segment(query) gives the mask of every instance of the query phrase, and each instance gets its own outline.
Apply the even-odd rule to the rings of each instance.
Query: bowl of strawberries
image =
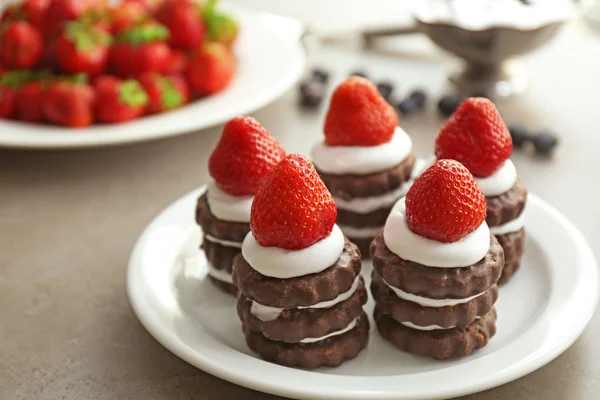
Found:
[[[188,0],[125,0],[116,4],[103,0],[22,0],[3,8],[0,19],[0,146],[27,147],[83,147],[133,142],[196,131],[219,123],[239,114],[253,111],[279,96],[297,80],[303,68],[304,56],[299,41],[302,30],[295,20],[207,0],[203,2]]]

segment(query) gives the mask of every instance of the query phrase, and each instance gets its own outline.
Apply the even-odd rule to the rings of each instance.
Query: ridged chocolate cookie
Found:
[[[510,190],[498,196],[486,197],[487,207],[487,214],[486,221],[489,227],[493,227],[502,225],[515,219],[523,212],[526,203],[527,195],[527,190],[517,181]]]
[[[371,292],[381,313],[389,315],[398,322],[409,322],[419,326],[430,326],[435,325],[447,328],[459,327],[460,328],[465,328],[473,322],[477,317],[485,315],[491,310],[498,297],[498,290],[497,285],[493,286],[484,293],[469,302],[456,305],[436,308],[437,307],[425,307],[413,302],[401,299],[389,288],[378,274],[374,272],[372,277]]]
[[[238,289],[234,285],[227,282],[221,281],[209,275],[208,276],[208,277],[213,285],[220,289],[222,291],[231,295],[236,296],[238,292]]]
[[[341,226],[349,226],[357,228],[372,227],[383,227],[394,205],[393,203],[391,205],[383,207],[372,212],[363,214],[345,210],[338,208],[338,213],[337,224]]]
[[[251,331],[243,325],[244,334],[249,348],[266,360],[283,366],[311,369],[323,366],[334,367],[341,365],[344,361],[355,358],[368,344],[369,331],[370,327],[367,315],[363,312],[357,325],[351,330],[343,334],[334,336],[314,343],[287,343],[269,340],[260,333]]]
[[[214,269],[226,271],[231,275],[233,267],[233,259],[241,252],[240,248],[230,246],[226,246],[219,243],[213,242],[205,238],[201,247],[205,253],[205,254],[208,261]]]
[[[396,166],[384,171],[364,175],[350,174],[336,175],[317,170],[321,178],[333,196],[343,199],[348,200],[355,198],[376,196],[384,194],[394,190],[401,186],[405,182],[409,180],[416,160],[415,156],[411,153],[408,157]]]
[[[444,268],[428,267],[412,261],[404,260],[389,250],[385,243],[382,230],[376,234],[370,249],[373,261],[373,267],[382,278],[389,284],[411,294],[434,299],[460,299],[470,297],[485,291],[497,283],[504,267],[504,254],[502,248],[494,236],[490,234],[490,247],[484,258],[472,266],[456,268]]]
[[[242,242],[250,229],[249,223],[245,223],[219,220],[210,210],[206,194],[206,193],[199,197],[196,209],[196,222],[201,226],[204,233],[215,237],[221,239],[236,242]]]
[[[519,230],[520,231],[495,236],[504,250],[505,258],[505,264],[499,283],[504,284],[508,282],[518,269],[520,266],[522,257],[525,250],[525,232],[523,228]]]
[[[382,313],[376,308],[374,314],[375,321],[381,336],[403,351],[422,356],[431,357],[440,360],[445,360],[451,358],[468,356],[474,351],[485,346],[496,331],[496,322],[497,316],[494,308],[488,314],[475,321],[466,328],[457,328],[445,330],[439,330],[425,331],[409,328],[401,324],[388,315]]]
[[[367,301],[368,296],[363,280],[361,279],[358,289],[350,298],[329,308],[303,308],[283,309],[276,319],[268,321],[264,321],[252,314],[251,309],[253,302],[241,294],[238,299],[237,311],[242,323],[249,330],[262,333],[267,338],[271,340],[292,343],[296,343],[307,338],[323,337],[333,332],[342,330],[363,313],[362,307]]]
[[[286,308],[293,308],[301,306],[308,306],[334,299],[339,295],[348,291],[361,272],[361,258],[358,248],[346,238],[344,250],[336,263],[322,272],[293,278],[283,279],[268,277],[261,274],[250,266],[241,254],[234,259],[233,279],[234,285],[236,285],[244,296],[261,304],[273,307]],[[287,265],[281,265],[281,269],[285,269]]]
[[[349,240],[356,245],[359,251],[362,258],[363,259],[369,259],[370,257],[370,250],[369,250],[371,242],[372,242],[373,238],[367,237],[369,238],[361,238],[349,237]]]

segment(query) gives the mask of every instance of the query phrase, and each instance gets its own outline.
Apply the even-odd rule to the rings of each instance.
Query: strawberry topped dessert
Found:
[[[470,172],[456,160],[438,160],[417,178],[405,197],[395,204],[382,232],[378,232],[371,246],[374,269],[371,290],[376,303],[374,315],[378,329],[382,336],[404,351],[438,359],[466,356],[485,345],[495,332],[496,312],[493,306],[498,296],[497,282],[502,272],[504,257],[502,248],[486,224],[486,200]]]
[[[208,261],[210,279],[217,287],[231,294],[238,293],[231,276],[233,260],[240,251],[244,239],[249,231],[250,214],[252,201],[262,182],[273,170],[286,153],[279,143],[252,117],[239,117],[228,122],[225,126],[220,140],[211,154],[209,161],[209,173],[214,180],[207,185],[207,191],[197,200],[196,219],[204,233],[204,241],[202,245]]]
[[[240,291],[237,308],[248,346],[266,360],[290,367],[315,368],[322,366],[333,367],[355,357],[367,345],[369,329],[368,319],[362,308],[368,298],[361,275],[361,259],[357,247],[346,238],[335,223],[337,216],[334,200],[310,162],[299,154],[290,154],[280,162],[259,190],[253,201],[250,221],[251,231],[244,240],[241,254],[234,260],[233,281]]]
[[[393,204],[404,196],[412,180],[415,161],[410,137],[398,125],[398,117],[394,109],[380,94],[374,84],[365,78],[354,76],[339,85],[333,94],[324,127],[325,140],[315,145],[312,150],[311,157],[321,177],[334,197],[338,211],[338,223],[345,234],[358,245],[364,257],[369,255],[369,245],[376,232],[382,228]]]
[[[460,161],[473,174],[487,201],[487,223],[503,248],[505,255],[505,266],[500,283],[506,283],[519,268],[525,247],[524,212],[528,192],[518,181],[515,166],[509,158],[512,152],[512,140],[508,129],[495,106],[490,100],[483,98],[471,98],[464,101],[442,128],[436,141],[435,154],[438,159],[450,158]]]

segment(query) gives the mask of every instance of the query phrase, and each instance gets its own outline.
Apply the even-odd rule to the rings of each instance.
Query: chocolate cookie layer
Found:
[[[334,336],[315,343],[287,343],[270,340],[260,333],[249,330],[247,326],[242,325],[248,346],[265,360],[289,367],[312,369],[323,366],[334,367],[341,365],[344,361],[355,358],[361,350],[367,346],[370,326],[367,315],[363,312],[355,328],[343,334]]]
[[[341,226],[349,226],[358,228],[369,227],[383,227],[394,205],[393,204],[371,212],[363,214],[345,210],[338,207],[338,214],[337,223]]]
[[[355,198],[376,196],[384,194],[396,189],[405,182],[409,180],[416,160],[415,156],[411,153],[408,157],[396,166],[384,171],[364,175],[350,174],[336,175],[317,170],[321,178],[333,196],[348,200]]]
[[[241,254],[234,259],[233,280],[244,296],[261,304],[281,308],[293,308],[301,306],[308,306],[334,299],[339,295],[348,291],[361,272],[361,258],[357,247],[346,238],[343,252],[335,264],[319,273],[293,278],[281,279],[264,276],[250,266]],[[282,269],[286,269],[287,265],[281,265]]]
[[[374,238],[357,238],[349,237],[349,240],[356,245],[359,251],[362,258],[365,259],[369,259],[370,257],[370,250],[369,252],[370,245],[373,239]]]
[[[250,229],[249,223],[245,223],[219,220],[210,210],[206,194],[205,192],[198,200],[196,210],[196,221],[201,226],[204,233],[220,239],[236,242],[242,242]]]
[[[238,290],[233,284],[226,282],[221,281],[209,275],[208,276],[212,284],[214,285],[222,291],[229,294],[236,296],[238,291]]]
[[[491,310],[498,297],[498,289],[496,285],[487,290],[485,293],[468,302],[453,306],[439,307],[425,307],[413,302],[401,299],[389,288],[378,274],[374,272],[372,278],[371,291],[380,312],[390,316],[399,322],[410,322],[416,325],[425,327],[435,325],[445,328],[452,328],[454,327],[465,328],[473,322],[477,317],[485,315]]]
[[[508,282],[520,266],[522,257],[525,250],[525,232],[523,228],[519,230],[520,231],[495,236],[504,250],[505,258],[505,264],[499,283],[502,284]]]
[[[490,234],[490,247],[484,258],[472,266],[457,268],[446,268],[428,267],[412,261],[404,260],[389,250],[383,238],[383,231],[379,231],[376,235],[370,249],[373,260],[373,265],[378,274],[389,284],[411,294],[434,299],[460,299],[470,297],[483,292],[496,284],[501,275],[504,264],[504,256],[502,248],[494,236]]]
[[[323,337],[331,333],[345,329],[351,322],[362,314],[362,307],[367,301],[368,295],[363,281],[360,277],[361,281],[357,290],[350,298],[329,308],[302,308],[284,309],[276,319],[271,321],[263,321],[251,313],[252,301],[241,295],[238,300],[237,311],[242,323],[249,330],[262,333],[268,339],[282,342],[295,343],[307,338]]]
[[[381,336],[402,350],[417,355],[432,357],[436,359],[443,360],[455,357],[464,357],[485,346],[496,331],[496,322],[497,316],[494,308],[488,314],[475,321],[466,328],[458,328],[443,330],[422,331],[406,327],[376,308],[374,314],[375,321]]]
[[[509,222],[517,218],[522,213],[526,203],[527,193],[526,189],[517,181],[510,190],[498,196],[486,197],[487,207],[487,213],[486,221],[489,227],[499,226]]]
[[[210,241],[205,238],[201,247],[204,251],[207,259],[213,268],[231,273],[233,268],[233,260],[241,251],[241,249],[236,247],[222,245],[222,244]]]

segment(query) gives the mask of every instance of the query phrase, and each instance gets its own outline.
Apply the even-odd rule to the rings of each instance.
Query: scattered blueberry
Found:
[[[551,133],[547,132],[541,132],[534,136],[533,141],[535,147],[538,154],[543,155],[547,155],[551,153],[554,149],[558,143],[557,137]]]
[[[328,72],[323,69],[319,68],[315,68],[312,72],[312,79],[317,82],[319,82],[325,84],[328,82],[329,78],[329,72]]]
[[[448,117],[453,114],[462,102],[462,98],[457,95],[445,95],[440,98],[438,103],[438,107],[439,111],[443,116]]]
[[[377,84],[377,88],[380,94],[387,100],[389,100],[394,90],[394,87],[392,83],[388,82],[381,82]]]
[[[350,73],[351,76],[359,76],[365,78],[367,78],[367,76],[365,72],[361,70],[356,70]]]
[[[318,107],[321,103],[324,97],[324,89],[323,85],[317,82],[305,82],[300,85],[300,102],[301,106],[308,108],[314,108]]]
[[[407,98],[396,105],[397,110],[403,115],[408,115],[413,113],[419,110],[423,106],[419,103],[419,99],[411,97]]]
[[[414,90],[410,93],[409,98],[414,100],[419,106],[419,108],[420,108],[424,107],[427,99],[427,95],[425,91],[420,89],[416,89],[418,90]]]
[[[514,124],[508,127],[512,138],[513,146],[516,148],[520,148],[526,142],[530,139],[528,132],[523,126]]]

